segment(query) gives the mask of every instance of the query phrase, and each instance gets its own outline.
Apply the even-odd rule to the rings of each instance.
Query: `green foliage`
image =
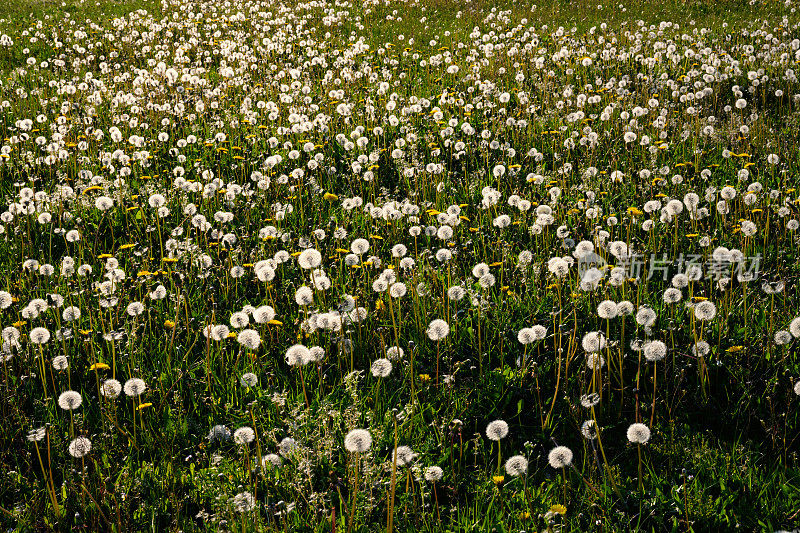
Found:
[[[794,45],[800,26],[790,3],[698,0],[592,5],[552,0],[535,6],[506,0],[279,3],[21,1],[0,5],[0,62],[0,155],[0,207],[5,211],[0,234],[0,284],[10,300],[2,312],[0,435],[0,525],[24,531],[382,531],[392,515],[394,531],[770,531],[793,526],[800,515],[797,392],[800,362],[790,321],[798,315],[797,173],[800,126]],[[608,243],[664,261],[653,279],[609,279],[588,290],[574,264],[562,278],[548,270],[548,260],[572,253],[583,240],[614,267],[623,265]],[[679,284],[672,280],[691,255],[710,265],[719,246],[762,258],[760,280],[746,281],[727,262],[718,274]],[[652,329],[631,316],[602,319],[597,308],[605,300],[652,308],[658,318]],[[285,356],[294,343],[324,348],[326,358],[290,367]],[[581,341],[589,331],[603,334],[602,367],[594,371]],[[109,398],[103,384],[144,379],[146,391]],[[367,453],[347,452],[346,434],[367,427],[373,442]],[[571,467],[552,469],[547,454],[558,444],[574,452]],[[647,361],[638,341],[663,341],[668,355],[657,363]],[[644,445],[631,444],[625,433],[633,421],[648,425],[653,435]],[[215,328],[245,309],[250,323],[220,338]],[[416,460],[392,472],[395,444],[411,446]],[[514,478],[502,465],[517,454],[529,461],[527,474]],[[321,253],[319,272],[301,267],[298,255],[312,247]],[[59,406],[58,396],[68,389],[79,392],[83,404],[72,412]],[[508,422],[509,436],[494,442],[484,434],[493,419]],[[445,319],[450,332],[437,342],[427,332],[435,319]],[[696,192],[706,215],[690,217],[685,193]],[[715,208],[725,185],[736,187],[725,214]],[[547,333],[524,345],[519,332],[537,324]],[[708,299],[716,305],[713,319],[699,319],[696,305]],[[296,290],[317,285],[310,304],[297,304]],[[370,365],[391,358],[391,374],[377,378]],[[252,442],[216,437],[251,427]],[[276,318],[257,324],[253,310],[272,306]],[[258,263],[269,258],[274,278],[258,280]],[[349,254],[355,238],[369,239],[369,252]],[[91,440],[91,452],[69,451],[79,436]],[[243,340],[242,329],[252,329],[261,343],[253,349]],[[92,273],[62,271],[66,256]],[[662,217],[669,199],[680,201],[681,213]],[[53,334],[45,344],[35,344],[35,327]],[[679,287],[680,302],[666,303],[665,290]],[[585,438],[588,420],[600,427],[599,438]],[[427,235],[425,227],[452,229],[452,236]],[[403,281],[403,296],[378,289]],[[72,321],[63,312],[72,305],[82,313]],[[451,287],[462,287],[463,299],[448,296]],[[708,353],[697,356],[698,341],[708,342]]]

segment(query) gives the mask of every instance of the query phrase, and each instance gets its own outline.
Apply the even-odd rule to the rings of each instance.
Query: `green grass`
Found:
[[[29,215],[14,206],[0,224],[0,287],[16,300],[0,313],[0,326],[21,333],[12,357],[1,361],[0,525],[20,531],[385,531],[391,515],[394,531],[777,531],[800,521],[797,341],[778,346],[773,336],[800,314],[798,238],[788,222],[798,218],[800,108],[787,69],[797,69],[792,42],[800,33],[793,7],[773,2],[637,2],[618,5],[484,0],[264,5],[180,2],[22,2],[0,5],[0,32],[15,42],[0,48],[0,148],[0,212],[25,200],[25,186],[46,195]],[[670,276],[583,289],[574,265],[562,280],[547,271],[548,259],[570,253],[556,228],[564,225],[575,242],[597,239],[597,225],[635,252],[666,258]],[[667,305],[662,296],[687,255],[709,259],[719,245],[762,257],[761,279],[720,286],[715,279],[701,278],[681,288],[681,303]],[[235,338],[209,341],[202,331],[248,306],[273,306],[276,323],[249,325],[262,339],[257,349],[243,348]],[[645,213],[647,201],[683,198],[696,192],[708,216],[690,221],[686,206],[674,222]],[[629,317],[603,320],[596,309],[603,300],[651,306],[658,318],[651,332]],[[308,316],[340,309],[347,295],[366,311],[364,321],[309,331]],[[296,255],[313,244],[331,287],[315,289],[311,305],[299,306],[294,293],[323,276],[300,267]],[[144,395],[104,399],[99,385],[108,378],[145,380]],[[594,330],[608,335],[601,372],[589,370],[581,338]],[[386,219],[346,205],[355,196],[377,207],[404,201],[420,211]],[[294,343],[325,348],[325,360],[290,368],[284,355]],[[411,226],[444,226],[437,216],[461,205],[451,238],[412,235]],[[255,441],[246,445],[207,438],[216,424],[255,429]],[[635,338],[664,341],[667,357],[652,364],[630,345]],[[369,368],[394,345],[405,351],[386,378],[373,377]],[[366,427],[373,438],[368,454],[346,452],[345,434]],[[388,264],[407,288],[400,298],[374,288]],[[207,194],[174,188],[178,167],[203,188],[215,177],[225,182]],[[287,253],[270,282],[256,281],[254,264]],[[418,459],[392,476],[395,444],[412,446]],[[572,467],[552,469],[547,454],[558,444],[573,450]],[[648,424],[653,438],[639,448],[625,434],[633,421]],[[349,149],[336,137],[362,125],[370,143]],[[126,275],[109,294],[103,283],[111,255]],[[715,302],[717,316],[702,324],[685,303]],[[80,392],[83,404],[71,415],[55,401],[66,389]],[[499,445],[485,437],[486,424],[500,418],[511,428]],[[500,465],[516,454],[529,460],[527,475],[512,477]],[[517,332],[538,323],[546,328],[546,338],[523,347]],[[451,333],[438,344],[425,333],[433,319],[446,319]],[[55,294],[65,302],[32,317],[29,302]],[[73,459],[67,449],[77,435],[91,439],[91,453]],[[85,276],[59,274],[66,256],[93,269]],[[328,117],[307,131],[290,131],[296,115]],[[724,185],[737,188],[726,216],[715,211]],[[28,258],[54,266],[52,277],[22,268]],[[369,238],[370,252],[348,259],[351,241]],[[482,288],[472,269],[481,262],[495,278]],[[535,225],[537,206],[551,206],[553,222]],[[600,440],[581,436],[587,419],[601,426]],[[476,46],[475,27],[486,43],[507,45],[490,54]],[[36,326],[53,335],[41,348],[30,341]],[[502,194],[498,205],[481,207],[486,187]],[[404,244],[415,268],[403,268],[394,245]],[[652,108],[636,125],[622,115],[639,107]],[[156,193],[165,195],[163,218],[147,203]],[[187,69],[173,85],[163,82],[166,68]],[[65,306],[79,307],[82,316],[70,325],[62,315]],[[210,222],[212,231],[199,230],[189,203]],[[691,349],[701,339],[709,342],[709,355],[696,358]],[[445,295],[456,284],[470,294],[456,303]],[[513,194],[532,203],[528,212],[507,204]],[[426,467],[443,468],[440,482],[425,480]],[[704,81],[700,63],[715,63],[713,81]],[[746,187],[757,180],[764,187],[751,204]],[[705,99],[683,100],[706,85],[714,90]],[[603,394],[594,408],[580,405],[587,393]],[[237,511],[245,493],[253,496],[255,510]],[[769,77],[749,91],[748,71]],[[115,200],[105,213],[94,203],[103,194]],[[260,462],[268,453],[282,456],[279,468]],[[43,426],[48,435],[34,444],[28,432]],[[732,109],[738,84],[746,111]],[[756,234],[745,237],[741,221],[756,223]],[[601,99],[583,103],[576,119],[578,93]],[[774,296],[760,282],[785,282]],[[53,369],[59,355],[68,356],[68,370]],[[255,373],[258,385],[242,386],[244,373]],[[336,111],[342,101],[353,104],[348,118]],[[131,302],[143,303],[142,315],[126,312]],[[682,53],[673,61],[665,55],[670,43]],[[447,263],[435,258],[441,248],[454,254]],[[20,130],[23,118],[35,120],[29,133]],[[73,228],[82,238],[72,243],[64,234]],[[520,252],[531,252],[532,266],[520,262]],[[610,264],[622,263],[596,243]],[[256,171],[272,181],[259,188]],[[484,129],[499,146],[480,140]],[[167,298],[150,296],[162,284]],[[447,57],[460,69],[447,74]],[[637,142],[622,141],[633,127]]]

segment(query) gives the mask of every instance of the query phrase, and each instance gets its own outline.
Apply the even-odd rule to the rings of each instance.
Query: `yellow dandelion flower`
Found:
[[[567,508],[564,506],[560,504],[555,504],[550,507],[550,512],[557,514],[563,515],[567,513]]]

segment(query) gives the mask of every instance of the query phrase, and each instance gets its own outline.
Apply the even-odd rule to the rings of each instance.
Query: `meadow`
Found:
[[[0,6],[0,523],[6,531],[556,532],[585,531],[782,531],[800,527],[800,83],[800,18],[794,1],[682,0],[618,3],[409,0],[124,0],[18,0]]]

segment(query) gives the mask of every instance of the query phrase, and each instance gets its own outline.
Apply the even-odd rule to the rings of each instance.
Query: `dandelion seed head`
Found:
[[[278,446],[280,455],[284,457],[290,457],[298,448],[296,440],[290,437],[284,437],[280,442]]]
[[[6,309],[12,305],[13,301],[13,297],[9,292],[5,291],[0,291],[0,309]]]
[[[242,426],[234,431],[233,435],[233,439],[236,444],[243,446],[249,444],[254,441],[255,437],[255,432],[251,427],[247,426]]]
[[[520,344],[525,345],[532,343],[535,339],[534,333],[532,328],[523,328],[518,332],[517,339]]]
[[[345,437],[344,443],[346,451],[353,453],[362,453],[368,451],[372,444],[372,435],[365,429],[353,429]]]
[[[288,349],[285,356],[288,366],[302,366],[313,360],[309,349],[303,345],[299,344],[295,344]]]
[[[279,468],[282,464],[283,460],[279,455],[275,454],[268,454],[262,457],[262,469],[267,470],[274,468]]]
[[[295,300],[298,305],[303,306],[307,306],[313,304],[313,293],[312,289],[306,286],[301,286],[303,287],[298,288],[295,294]]]
[[[118,397],[122,391],[123,388],[121,383],[115,379],[108,379],[103,382],[101,386],[101,392],[103,396],[109,399],[114,399]]]
[[[666,344],[661,341],[657,340],[653,340],[645,344],[643,348],[643,352],[645,357],[648,361],[655,362],[662,360],[666,355],[667,349]]]
[[[50,332],[45,328],[41,327],[37,327],[32,329],[29,335],[29,339],[33,344],[40,345],[46,344],[49,340],[51,336]]]
[[[68,306],[63,310],[62,315],[63,320],[67,322],[71,322],[77,320],[81,317],[81,312],[79,308],[74,306]]]
[[[440,467],[436,466],[431,466],[426,468],[424,474],[426,481],[431,482],[437,482],[441,480],[443,476],[443,471]]]
[[[587,353],[586,358],[587,356],[586,363],[589,368],[595,371],[599,371],[605,364],[605,360],[603,356],[598,353]]]
[[[256,374],[249,372],[242,375],[240,379],[240,383],[246,388],[250,388],[256,386],[258,383],[258,378]]]
[[[597,331],[595,332],[590,332],[585,334],[582,339],[582,346],[585,352],[590,353],[594,353],[602,351],[605,347],[606,343],[605,335],[601,332]]]
[[[396,456],[396,462],[397,466],[406,466],[410,464],[417,458],[417,454],[414,453],[411,447],[407,446],[398,446],[395,451],[393,455],[392,460],[394,461]]]
[[[430,323],[426,333],[430,340],[439,341],[445,338],[450,332],[450,328],[449,324],[445,321],[441,319],[434,319]]]
[[[573,453],[567,446],[557,446],[548,453],[548,462],[551,467],[555,469],[564,468],[571,465],[573,458]]]
[[[642,326],[649,327],[655,324],[657,316],[655,312],[652,308],[645,306],[641,306],[637,312],[635,318],[637,323]]]
[[[298,264],[304,269],[311,269],[318,268],[321,264],[322,260],[322,256],[320,252],[313,248],[308,248],[302,252],[298,257]]]
[[[505,470],[508,475],[515,477],[523,475],[527,473],[528,467],[528,462],[526,458],[521,455],[516,455],[511,457],[506,461],[505,466]]]
[[[243,329],[237,336],[237,342],[244,347],[248,349],[253,351],[257,350],[261,343],[261,339],[259,333],[252,329]]]
[[[258,324],[264,324],[274,319],[276,315],[275,311],[272,307],[268,305],[264,305],[259,307],[255,309],[253,313],[253,317],[254,321]]]
[[[479,279],[489,273],[489,266],[485,263],[479,263],[473,267],[472,271],[472,275],[477,279]]]
[[[207,439],[211,442],[222,442],[227,441],[231,439],[231,431],[224,425],[214,425],[210,430],[208,434]]]
[[[381,358],[374,361],[372,364],[370,369],[373,376],[379,378],[383,378],[388,377],[392,370],[392,364],[390,360],[385,358]]]
[[[590,393],[580,396],[580,402],[584,408],[588,409],[597,405],[600,403],[600,398],[599,394],[595,393]]]
[[[77,409],[81,406],[82,402],[82,398],[80,393],[72,390],[68,390],[60,394],[58,400],[58,404],[61,409],[71,411]]]
[[[230,318],[230,326],[236,329],[240,329],[246,327],[249,323],[249,317],[246,312],[240,311],[232,314]]]
[[[784,330],[780,330],[775,333],[773,338],[776,345],[781,346],[789,344],[793,339],[793,337],[789,331]]]
[[[634,310],[634,306],[632,302],[625,300],[617,303],[617,311],[618,315],[622,316],[626,316],[632,314]]]
[[[29,431],[26,438],[30,442],[40,442],[45,438],[46,434],[46,427],[41,427],[39,428],[35,428]]]
[[[126,381],[124,385],[124,391],[127,396],[132,397],[137,397],[141,395],[144,391],[146,387],[144,380],[137,378],[131,378]]]
[[[704,321],[708,321],[713,320],[716,315],[717,310],[715,305],[709,300],[705,300],[698,303],[694,306],[694,311],[695,317],[699,320]]]
[[[450,301],[459,301],[467,294],[463,287],[459,286],[453,286],[448,289],[447,295]]]
[[[682,298],[682,294],[680,290],[673,287],[674,288],[669,288],[665,290],[662,296],[664,302],[670,304],[678,303]]]
[[[645,444],[649,441],[651,434],[650,430],[644,423],[635,423],[630,425],[627,431],[627,437],[630,442],[636,444]]]
[[[351,244],[351,251],[355,254],[360,256],[366,253],[370,249],[370,245],[367,239],[359,238],[354,240]]]
[[[78,437],[71,441],[68,448],[68,453],[74,458],[82,458],[86,456],[91,451],[92,447],[92,443],[88,438],[84,437]]]
[[[126,309],[126,313],[131,317],[135,317],[141,315],[145,309],[143,304],[139,302],[131,302]]]
[[[616,303],[610,300],[606,300],[597,305],[597,312],[598,316],[602,319],[612,319],[616,317],[618,313],[618,307]]]
[[[406,295],[407,291],[406,285],[403,283],[395,283],[390,286],[389,291],[391,297],[396,298],[400,298]]]
[[[676,274],[671,281],[674,288],[680,289],[688,286],[689,282],[689,277],[685,274]]]
[[[583,422],[581,426],[581,435],[588,440],[592,440],[596,438],[598,433],[597,426],[593,419],[590,419]]]
[[[256,506],[256,502],[254,496],[249,492],[245,491],[235,495],[232,501],[233,506],[236,511],[240,513],[246,513],[252,511]]]
[[[392,346],[387,349],[387,359],[396,361],[402,359],[404,355],[404,350],[397,346]]]
[[[800,338],[800,317],[795,317],[790,323],[788,329],[792,336],[796,338]]]
[[[486,428],[486,435],[489,439],[494,441],[498,441],[506,437],[509,431],[509,426],[505,421],[501,420],[496,420],[489,423]]]
[[[710,352],[710,346],[708,342],[700,340],[696,344],[692,346],[692,352],[695,357],[703,357],[707,356]]]

